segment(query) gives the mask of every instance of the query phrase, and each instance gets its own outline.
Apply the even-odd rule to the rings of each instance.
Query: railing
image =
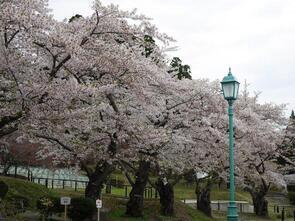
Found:
[[[32,180],[33,176],[35,179],[36,177],[42,179],[40,180],[55,178],[53,179],[67,180],[88,181],[88,177],[78,174],[77,171],[65,168],[63,169],[59,169],[51,170],[46,168],[38,167],[32,167],[12,166],[7,173],[7,175],[17,177],[27,178],[28,180]],[[3,168],[0,164],[0,173],[3,172]]]
[[[46,186],[46,188],[57,189],[61,189],[59,188],[65,189],[66,187],[71,188],[72,188],[76,191],[80,188],[86,188],[88,181],[75,180],[69,179],[63,179],[47,178],[31,177],[30,176],[28,180],[34,183],[36,183],[41,184]]]
[[[36,177],[28,176],[28,180],[34,183],[36,183],[47,186],[45,187],[48,188],[55,189],[59,188],[62,189],[71,188],[75,190],[73,191],[78,191],[78,189],[85,189],[89,181],[85,181],[66,179],[44,178],[40,178]],[[121,196],[127,198],[128,198],[132,187],[131,185],[122,185],[122,187],[117,187],[110,184],[106,184],[103,190],[107,194],[111,194]],[[144,198],[158,198],[158,193],[155,188],[151,187],[152,186],[147,186],[144,191]]]
[[[123,185],[123,187],[122,188],[118,187],[108,184],[106,184],[105,193],[109,194],[118,195],[123,197],[128,198],[132,187],[131,185]],[[159,196],[158,191],[154,188],[150,186],[146,186],[144,190],[144,198],[150,199],[152,198],[156,198],[156,200]]]
[[[46,186],[46,188],[57,189],[63,189],[70,188],[75,190],[73,191],[77,191],[80,189],[85,189],[88,183],[87,177],[78,175],[72,176],[69,179],[65,178],[55,178],[56,174],[55,172],[61,170],[51,171],[47,169],[44,169],[44,173],[42,168],[37,168],[13,167],[9,170],[8,174],[15,177],[19,176],[26,177],[28,181]],[[110,182],[105,185],[103,191],[106,193],[128,198],[132,187],[131,185],[127,185],[121,184],[123,185],[112,184]],[[144,191],[144,198],[158,198],[158,192],[152,186],[147,186]],[[45,174],[53,174],[53,177],[47,176],[49,177],[39,176]],[[0,172],[2,169],[0,165]]]
[[[28,180],[34,183],[36,183],[47,186],[46,187],[46,188],[57,189],[62,189],[71,188],[75,190],[73,191],[78,191],[78,189],[85,189],[89,181],[85,181],[66,179],[44,178],[40,178],[36,177],[28,176]],[[110,184],[106,184],[103,190],[107,194],[111,194],[121,196],[127,198],[128,198],[132,187],[131,185],[122,185],[122,187],[117,187]],[[158,193],[153,187],[149,186],[147,186],[144,191],[144,198],[158,198]]]
[[[295,221],[295,209],[294,205],[274,205],[273,208],[273,212],[279,216],[280,216],[281,220],[281,221],[285,221],[285,219],[292,217],[293,217],[294,221]]]

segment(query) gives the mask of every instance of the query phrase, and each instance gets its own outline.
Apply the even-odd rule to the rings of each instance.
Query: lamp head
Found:
[[[240,84],[232,74],[231,72],[231,68],[229,68],[229,72],[227,76],[225,76],[221,82],[222,90],[224,98],[228,101],[233,101],[237,99],[238,95],[239,88],[239,84]]]

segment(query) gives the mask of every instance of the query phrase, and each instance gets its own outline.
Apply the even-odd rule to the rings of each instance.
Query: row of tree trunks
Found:
[[[126,211],[126,215],[133,217],[143,217],[143,209],[144,191],[147,184],[150,168],[150,162],[144,161],[140,161],[139,166],[136,172],[136,177],[135,181],[132,185],[132,189],[129,195],[129,200],[127,204]],[[100,198],[103,186],[109,176],[113,172],[113,168],[107,161],[96,167],[94,172],[89,176],[89,182],[86,188],[85,192],[85,196],[89,198],[95,199]],[[160,196],[161,212],[164,216],[169,216],[173,215],[174,209],[174,185],[170,184],[166,179],[158,179],[155,186]],[[196,181],[196,188],[195,192],[197,197],[197,209],[201,211],[208,216],[212,217],[211,201],[210,196],[211,189],[212,185],[210,181],[206,181],[201,187],[200,182]],[[248,191],[251,195],[254,207],[254,211],[256,215],[265,217],[268,216],[268,203],[265,197],[269,189],[261,187],[260,191]]]
[[[144,192],[148,181],[152,187],[153,186],[159,194],[160,196],[161,211],[162,215],[168,216],[172,216],[174,211],[174,191],[173,186],[177,183],[178,179],[177,178],[175,183],[169,183],[166,178],[162,179],[160,177],[156,183],[152,183],[149,179],[150,166],[150,162],[140,161],[137,169],[125,162],[123,164],[127,165],[134,171],[136,176],[135,181],[133,181],[124,168],[126,177],[131,185],[132,185],[132,189],[129,195],[130,197],[127,206],[126,211],[126,215],[133,217],[142,217],[143,213]]]
[[[126,215],[133,217],[142,217],[143,215],[143,204],[144,192],[148,179],[150,168],[150,162],[144,161],[139,161],[139,166],[136,172],[136,178],[134,184],[132,185],[132,189],[129,195],[129,200],[127,204],[126,213]]]
[[[144,161],[140,161],[138,168],[136,172],[136,177],[135,181],[132,185],[132,189],[129,196],[130,197],[126,208],[126,215],[133,217],[143,217],[143,209],[144,191],[148,181],[149,172],[151,168],[150,162]],[[104,184],[109,176],[113,170],[112,166],[105,162],[96,168],[89,178],[89,182],[86,188],[85,192],[85,196],[94,199],[100,198],[102,189]],[[173,215],[174,209],[174,186],[165,179],[158,179],[155,186],[160,195],[161,213],[166,216],[170,216]],[[206,180],[201,186],[199,181],[196,182],[197,209],[201,211],[208,216],[212,217],[211,201],[210,196],[211,189],[212,185],[211,181]],[[268,216],[268,203],[265,197],[267,193],[267,188],[260,187],[262,188],[258,191],[249,191],[251,195],[254,207],[254,211],[256,215],[265,217]]]

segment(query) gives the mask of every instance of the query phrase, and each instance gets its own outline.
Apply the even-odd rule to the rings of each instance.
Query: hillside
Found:
[[[175,220],[189,221],[198,220],[211,221],[212,219],[208,218],[201,213],[179,202],[176,202],[175,217],[165,217],[161,216],[159,210],[160,206],[158,200],[145,200],[145,216],[142,218],[132,218],[124,217],[126,199],[120,197],[108,196],[103,196],[103,203],[105,212],[102,212],[102,220],[112,221],[116,221],[155,220],[153,221],[160,220]],[[26,206],[29,211],[34,212],[36,211],[36,203],[39,198],[43,196],[82,196],[84,192],[74,192],[70,190],[55,190],[48,189],[41,185],[32,183],[25,180],[12,178],[8,177],[1,177],[0,175],[0,180],[4,181],[9,187],[9,190],[7,195],[1,204],[6,207],[4,213],[11,215],[17,212],[21,212],[21,208],[20,202],[25,201]],[[16,217],[24,217],[19,215]],[[36,217],[36,212],[33,217]]]
[[[76,197],[83,196],[83,190],[75,192],[71,189],[48,189],[41,185],[32,183],[25,180],[7,177],[0,177],[0,180],[4,181],[9,186],[9,190],[7,195],[1,203],[2,214],[7,214],[12,217],[12,220],[25,220],[32,221],[40,219],[36,207],[36,203],[39,198],[43,196],[53,196],[57,197],[66,196]],[[160,215],[160,207],[159,200],[155,199],[151,199],[145,200],[144,207],[144,218],[132,218],[124,216],[125,207],[127,200],[126,198],[113,195],[103,195],[103,207],[101,215],[101,221],[221,221],[226,220],[226,214],[221,212],[213,212],[213,218],[209,218],[200,212],[180,202],[180,199],[175,199],[175,215],[172,217],[165,217]],[[270,207],[271,218],[267,219],[258,218],[250,214],[241,214],[241,220],[252,220],[256,221],[275,220],[280,220],[277,215],[273,215]],[[223,191],[219,192],[215,190],[213,193],[213,198],[223,197],[225,194]],[[21,202],[22,202],[26,208],[27,212],[23,214]],[[241,192],[240,195],[241,198],[247,198],[246,194]],[[290,216],[289,218],[285,220],[293,220]],[[58,218],[54,220],[63,220]],[[185,191],[181,188],[181,192]],[[62,214],[57,215],[62,217]],[[4,205],[6,209],[3,209]]]

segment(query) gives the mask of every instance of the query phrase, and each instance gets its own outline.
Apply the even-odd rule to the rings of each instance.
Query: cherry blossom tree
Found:
[[[158,151],[153,162],[156,166],[157,170],[161,177],[157,183],[158,189],[161,197],[166,197],[166,199],[162,199],[162,210],[164,214],[169,214],[173,213],[173,187],[181,177],[182,174],[191,169],[197,169],[201,172],[205,172],[209,168],[213,169],[214,162],[207,161],[209,155],[216,156],[217,152],[217,144],[221,142],[222,136],[216,125],[222,112],[218,112],[219,108],[220,94],[219,83],[206,80],[187,80],[180,83],[179,87],[174,87],[178,95],[167,100],[166,109],[166,117],[161,122],[161,126],[172,132],[168,143]],[[169,175],[174,174],[174,179],[169,179]],[[161,192],[166,193],[161,196]]]
[[[93,8],[95,12],[91,17],[75,19],[71,23],[54,21],[47,13],[46,6],[43,1],[36,1],[36,4],[25,4],[7,1],[3,3],[7,9],[3,14],[13,13],[8,9],[15,7],[14,16],[20,19],[23,7],[28,11],[25,22],[27,27],[39,26],[40,30],[28,31],[25,27],[24,36],[11,53],[21,53],[23,61],[28,67],[21,71],[23,78],[18,78],[18,82],[26,86],[20,95],[25,94],[30,96],[26,99],[28,106],[25,121],[21,126],[22,131],[29,134],[32,141],[42,142],[44,148],[40,152],[40,156],[51,157],[57,161],[78,162],[87,173],[90,181],[86,191],[86,195],[93,198],[99,197],[103,182],[112,170],[113,162],[130,151],[130,146],[138,147],[149,138],[135,139],[140,134],[144,135],[151,131],[145,126],[147,119],[145,114],[153,110],[150,97],[164,85],[164,79],[169,76],[166,72],[166,66],[159,61],[155,62],[156,57],[160,58],[162,54],[160,47],[153,47],[151,59],[144,55],[147,35],[159,40],[166,44],[170,39],[165,35],[158,33],[145,16],[137,15],[135,11],[127,12],[119,10],[117,6],[111,5],[104,8],[99,1],[95,2]],[[43,4],[44,11],[38,11],[39,7],[38,3]],[[128,20],[133,20],[138,25],[129,25]],[[34,18],[33,15],[42,17],[42,19]],[[151,91],[142,91],[146,87]],[[20,33],[15,29],[16,36]],[[31,24],[38,21],[43,23]]]
[[[208,174],[211,180],[218,176],[227,179],[227,127],[226,103],[221,96],[218,81],[210,82],[204,79],[192,80],[185,79],[180,81],[172,76],[190,78],[190,71],[188,67],[183,67],[176,58],[174,68],[179,67],[186,74],[180,76],[167,65],[164,50],[172,39],[168,36],[159,32],[146,16],[139,15],[135,11],[123,11],[114,5],[103,6],[100,1],[95,0],[93,6],[93,14],[88,17],[77,16],[69,22],[53,20],[45,0],[1,0],[0,5],[0,138],[16,130],[22,132],[26,138],[42,144],[42,149],[38,152],[41,159],[49,157],[57,163],[61,162],[71,165],[75,162],[77,166],[85,171],[89,179],[85,195],[94,199],[99,198],[104,184],[117,164],[124,170],[132,168],[136,176],[134,180],[128,178],[132,186],[126,213],[132,216],[141,216],[143,208],[143,194],[151,168],[155,167],[163,178],[158,181],[158,190],[170,184],[170,196],[161,195],[163,211],[173,212],[173,182],[166,177],[169,172],[178,175],[190,169]],[[244,175],[237,177],[237,182],[251,193],[256,213],[260,215],[267,215],[265,195],[272,183],[279,183],[273,158],[278,155],[277,149],[281,139],[281,129],[284,124],[283,106],[272,104],[259,104],[256,96],[250,97],[246,89],[235,104],[236,112],[235,126],[237,173]],[[212,181],[205,186],[196,190],[198,197],[198,208],[210,215],[210,193]]]
[[[0,138],[17,130],[20,120],[24,118],[29,109],[31,98],[30,91],[31,93],[30,85],[36,71],[40,68],[37,64],[32,66],[36,59],[36,52],[32,48],[32,42],[28,41],[33,32],[36,35],[44,33],[44,24],[49,25],[51,24],[46,21],[50,20],[50,16],[47,15],[46,1],[40,1],[36,0],[30,1],[13,1],[0,1],[0,8],[0,77]]]
[[[258,96],[250,97],[246,86],[239,98],[235,103],[235,132],[236,180],[238,185],[250,192],[253,200],[255,211],[258,215],[266,215],[267,211],[263,212],[267,207],[265,196],[271,185],[283,187],[282,177],[279,173],[277,166],[273,161],[279,154],[278,147],[282,138],[282,130],[285,123],[284,112],[284,105],[268,104],[259,104],[257,100]],[[213,184],[220,179],[228,180],[228,134],[228,120],[226,112],[227,105],[218,91],[219,86],[217,81],[215,85],[207,88],[215,88],[215,93],[212,93],[210,97],[206,99],[206,107],[211,111],[205,110],[201,111],[201,122],[207,122],[199,127],[202,135],[207,138],[195,141],[197,147],[189,147],[190,153],[195,153],[184,157],[187,161],[186,165],[187,169],[192,169],[198,172],[204,172],[206,176],[196,177],[196,191],[198,202],[196,207],[211,217],[210,198],[210,192]]]
[[[193,109],[197,112],[192,115],[192,119],[195,119],[195,125],[190,130],[191,136],[193,139],[192,145],[188,146],[183,159],[186,165],[186,169],[194,171],[199,176],[195,176],[196,186],[195,190],[197,198],[197,208],[209,216],[211,216],[210,194],[213,184],[219,177],[220,172],[224,170],[225,167],[227,147],[227,128],[226,126],[227,118],[225,110],[226,108],[226,102],[224,101],[220,92],[220,84],[218,81],[212,82],[201,82],[202,87],[202,91],[199,102],[195,104]]]
[[[237,111],[236,146],[237,183],[251,194],[255,213],[260,216],[268,216],[268,204],[265,197],[272,185],[282,188],[286,184],[284,184],[282,175],[279,174],[278,166],[274,161],[279,155],[279,145],[282,141],[282,130],[286,122],[284,114],[285,105],[278,105],[270,103],[260,104],[258,102],[258,93],[254,96],[249,96],[249,94],[246,86],[245,89],[241,94],[239,101],[237,103]]]

